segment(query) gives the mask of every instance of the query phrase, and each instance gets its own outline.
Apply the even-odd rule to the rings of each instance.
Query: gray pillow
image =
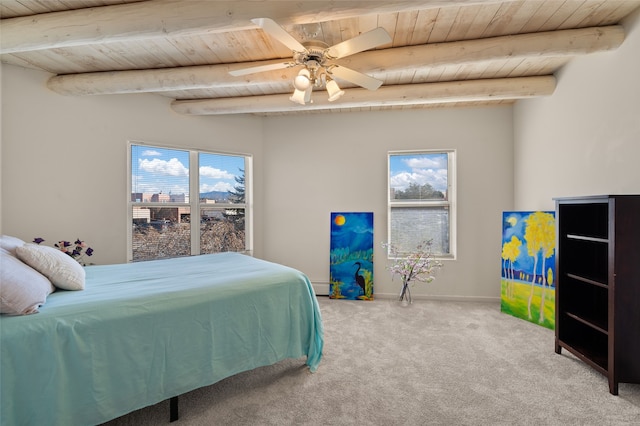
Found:
[[[39,312],[38,308],[45,303],[47,296],[55,290],[51,282],[44,276],[15,257],[7,250],[0,248],[0,313],[4,314],[21,315],[25,315]]]
[[[16,248],[21,246],[26,243],[24,241],[16,237],[5,235],[0,235],[0,248],[4,249],[11,253],[14,256],[16,256]]]

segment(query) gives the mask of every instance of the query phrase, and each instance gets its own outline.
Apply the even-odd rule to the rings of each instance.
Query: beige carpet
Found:
[[[304,359],[290,360],[235,376],[211,386],[180,396],[180,419],[174,425],[541,425],[640,425],[640,385],[620,384],[619,396],[610,396],[606,379],[568,353],[555,354],[553,331],[501,313],[497,303],[460,302],[418,300],[408,307],[401,307],[394,300],[382,299],[371,302],[334,300],[319,296],[325,331],[325,347],[323,360],[317,372],[312,374],[304,367]],[[163,402],[116,419],[107,425],[151,425],[168,424],[168,402]]]

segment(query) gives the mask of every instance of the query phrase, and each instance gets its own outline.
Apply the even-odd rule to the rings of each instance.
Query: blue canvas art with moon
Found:
[[[338,213],[331,213],[330,277],[330,298],[357,300],[373,300],[373,212],[352,212]]]

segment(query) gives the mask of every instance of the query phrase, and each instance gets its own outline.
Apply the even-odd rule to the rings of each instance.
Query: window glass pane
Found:
[[[245,235],[250,229],[249,216],[250,188],[245,187],[245,167],[251,167],[250,157],[243,155],[222,154],[131,144],[130,202],[128,206],[131,222],[129,255],[131,260],[135,261],[230,251],[250,251],[251,237]],[[190,173],[190,163],[195,173]],[[248,177],[252,171],[247,170]]]
[[[200,250],[202,254],[214,253],[230,251],[240,252],[246,250],[245,239],[245,216],[243,208],[210,208],[209,207],[201,209],[200,237]]]
[[[243,156],[227,155],[204,153],[199,153],[199,160],[200,167],[199,174],[199,189],[201,202],[209,202],[207,200],[226,203],[245,203],[244,197],[245,185],[244,177],[245,173],[245,160]]]
[[[200,201],[202,206],[201,212],[200,237],[200,250],[201,254],[231,251],[242,251],[246,250],[245,239],[245,208],[211,207],[217,204],[223,203],[230,204],[245,204],[245,158],[241,156],[200,153],[199,158],[200,167],[199,178]]]
[[[148,260],[191,255],[190,226],[189,222],[190,212],[189,207],[137,207],[133,206],[132,241],[133,261]]]
[[[389,156],[389,174],[390,200],[410,201],[415,200],[446,200],[448,184],[448,153],[415,153],[413,154],[394,154]]]
[[[448,254],[450,249],[449,244],[449,224],[450,218],[448,206],[442,206],[440,207],[395,207],[390,210],[390,235],[391,241],[398,249],[398,254],[403,255],[415,251],[416,247],[425,240],[432,240],[431,250],[433,254],[438,255]]]
[[[135,145],[131,145],[131,168],[132,172],[131,181],[131,202],[166,202],[189,203],[189,151]]]

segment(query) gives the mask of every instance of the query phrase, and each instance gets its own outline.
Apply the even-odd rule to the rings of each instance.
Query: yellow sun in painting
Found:
[[[512,227],[516,225],[517,223],[517,218],[516,218],[512,216],[507,219],[507,221]]]
[[[342,215],[337,215],[334,220],[334,222],[337,226],[341,226],[345,224],[346,220],[344,216]]]

